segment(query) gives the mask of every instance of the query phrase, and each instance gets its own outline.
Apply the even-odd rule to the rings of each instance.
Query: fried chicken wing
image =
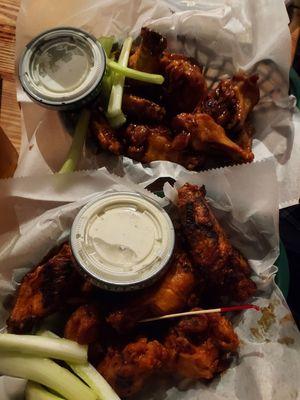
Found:
[[[196,287],[203,284],[200,277],[198,277],[185,251],[177,247],[168,271],[161,281],[152,288],[146,290],[142,296],[132,302],[127,306],[110,314],[107,319],[108,323],[120,332],[128,330],[137,322],[142,318],[159,316],[171,313],[179,312],[185,308],[188,302],[190,296]],[[198,294],[201,292],[199,288]]]
[[[254,156],[251,150],[251,146],[241,147],[227,136],[223,128],[214,121],[212,117],[207,114],[197,113],[193,114],[189,113],[182,113],[173,118],[172,125],[176,131],[182,131],[190,133],[190,146],[196,151],[200,153],[209,154],[212,150],[216,150],[224,154],[231,159],[236,161],[249,162],[253,160]]]
[[[181,222],[182,229],[191,252],[193,260],[201,269],[206,276],[211,285],[217,289],[220,294],[227,294],[233,299],[238,301],[245,300],[255,293],[256,286],[250,278],[250,268],[244,257],[230,243],[224,231],[215,217],[205,199],[205,188],[190,184],[186,184],[178,190],[178,210]]]
[[[188,169],[194,169],[202,165],[204,161],[204,157],[200,155],[187,150],[187,142],[189,139],[182,132],[173,138],[170,131],[166,126],[162,125],[129,124],[123,131],[123,136],[126,146],[126,155],[136,160],[144,163],[148,163],[159,160],[165,160],[180,163]]]
[[[122,109],[126,115],[133,119],[137,121],[149,122],[153,122],[160,123],[164,118],[166,113],[165,108],[161,106],[152,101],[146,99],[132,94],[128,94],[124,93],[122,101]]]
[[[17,333],[28,332],[34,325],[34,324],[50,314],[63,308],[68,297],[79,292],[82,281],[75,268],[69,244],[64,244],[56,255],[36,267],[31,271],[25,275],[18,290],[16,300],[7,323],[9,331]]]
[[[103,361],[101,361],[97,368],[101,375],[105,378],[118,394],[121,397],[129,397],[135,394],[143,387],[145,383],[154,373],[158,373],[167,358],[168,354],[164,347],[157,340],[150,341],[145,338],[141,338],[135,342],[128,344],[121,350],[114,348],[109,349]]]
[[[211,379],[218,373],[225,369],[228,365],[227,359],[230,354],[236,352],[239,344],[237,337],[230,322],[218,314],[209,314],[183,318],[175,327],[171,328],[165,339],[164,344],[169,353],[167,367],[169,372],[181,378],[186,378],[195,380],[202,379],[206,380]]]
[[[237,131],[242,128],[249,114],[258,102],[260,97],[258,83],[257,85],[258,77],[259,76],[255,75],[248,76],[246,73],[240,72],[230,79],[222,80],[215,89],[210,92],[205,100],[199,105],[198,109],[202,112],[206,113],[212,116],[216,122],[227,130]]]
[[[206,96],[207,92],[207,88],[204,76],[202,74],[202,69],[195,60],[186,56],[165,51],[160,61],[162,72],[165,78],[164,89],[165,87],[165,100],[169,110],[173,115],[182,112],[192,112],[198,103],[202,101]]]
[[[73,340],[80,344],[90,344],[95,342],[99,337],[99,333],[101,329],[101,318],[98,305],[92,304],[85,304],[76,309],[72,314],[68,320],[65,327],[64,332],[64,337],[68,339]]]
[[[111,152],[112,154],[119,155],[122,153],[122,144],[118,137],[116,132],[109,124],[103,116],[97,115],[92,118],[90,126],[91,132],[98,142],[101,149]]]
[[[159,72],[160,66],[160,58],[162,53],[165,49],[167,45],[166,39],[158,33],[151,30],[145,27],[142,27],[140,36],[141,38],[140,44],[136,48],[134,52],[129,59],[129,67],[138,70],[150,73],[155,73]]]

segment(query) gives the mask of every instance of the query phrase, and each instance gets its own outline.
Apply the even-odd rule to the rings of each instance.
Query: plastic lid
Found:
[[[104,51],[96,39],[87,33],[77,29],[71,28],[57,28],[43,33],[36,38],[27,45],[19,64],[19,77],[24,90],[34,99],[45,104],[54,105],[70,104],[79,101],[93,91],[99,84],[105,71],[105,67],[106,63]]]
[[[77,261],[84,272],[95,280],[97,284],[110,290],[130,290],[139,288],[151,283],[160,273],[169,260],[173,250],[175,237],[173,225],[167,213],[155,202],[136,193],[124,192],[120,192],[98,197],[81,209],[74,221],[71,232],[71,244],[73,253]]]

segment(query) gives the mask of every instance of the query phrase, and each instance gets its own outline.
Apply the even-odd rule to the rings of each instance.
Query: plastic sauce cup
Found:
[[[96,196],[93,200],[83,207],[74,220],[71,231],[71,245],[74,256],[79,266],[80,271],[88,277],[92,279],[95,284],[105,289],[116,291],[128,291],[142,288],[151,284],[162,274],[173,252],[175,238],[174,229],[171,219],[163,208],[153,200],[139,194],[128,192],[118,192],[111,194]]]
[[[24,90],[32,100],[45,107],[60,110],[67,110],[81,107],[92,100],[99,94],[100,88],[100,84],[104,74],[106,66],[106,60],[105,53],[102,47],[93,36],[76,28],[62,27],[49,30],[41,34],[28,43],[19,61],[19,76],[20,82]]]

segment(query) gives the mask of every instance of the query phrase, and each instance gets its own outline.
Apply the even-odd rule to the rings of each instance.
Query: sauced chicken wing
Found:
[[[124,141],[126,145],[126,154],[130,157],[138,161],[145,163],[149,163],[158,160],[165,160],[179,163],[183,165],[188,169],[194,169],[197,167],[202,165],[204,161],[204,157],[187,150],[187,146],[188,136],[184,133],[180,133],[173,138],[169,129],[163,125],[155,125],[129,124],[123,132]]]
[[[191,252],[192,259],[201,269],[212,286],[216,288],[220,294],[228,295],[233,299],[238,301],[245,300],[251,296],[256,291],[256,286],[250,278],[250,267],[245,259],[230,243],[224,231],[215,217],[205,199],[205,188],[190,184],[186,184],[178,190],[178,210],[181,222],[182,229]]]
[[[160,369],[164,364],[168,354],[164,347],[157,340],[150,341],[145,338],[141,338],[135,342],[128,344],[121,350],[114,348],[109,349],[103,361],[101,361],[97,368],[102,375],[116,391],[120,397],[128,397],[134,395],[143,387],[145,383],[154,373],[158,373]]]
[[[236,352],[239,344],[238,338],[234,331],[230,322],[218,314],[209,314],[191,317],[187,317],[183,319],[172,328],[165,339],[164,344],[169,353],[167,368],[169,372],[176,375],[181,378],[196,379],[211,379],[219,372],[225,369],[228,365],[227,359],[230,354]]]
[[[182,112],[192,112],[198,103],[203,100],[207,93],[207,88],[204,76],[202,74],[202,69],[194,59],[186,57],[186,56],[165,51],[161,60],[161,64],[162,72],[165,78],[164,89],[165,87],[165,98],[168,109],[173,115]]]
[[[182,131],[190,133],[190,145],[196,152],[207,154],[213,150],[217,150],[233,160],[238,161],[249,162],[253,160],[254,156],[249,146],[241,147],[230,139],[226,134],[223,128],[219,125],[207,114],[197,113],[193,114],[189,113],[181,113],[174,118],[172,122],[174,129],[178,131],[182,130]]]
[[[95,342],[99,338],[99,334],[101,329],[101,320],[99,308],[96,304],[85,304],[76,309],[72,314],[68,320],[65,327],[64,332],[64,336],[68,339],[73,340],[80,344],[90,344]]]
[[[164,118],[166,113],[165,108],[147,99],[131,94],[124,94],[122,102],[122,109],[126,115],[133,119],[137,121],[152,122],[160,123]]]
[[[16,300],[7,323],[9,331],[18,333],[27,332],[33,327],[36,322],[56,311],[64,307],[67,298],[73,294],[79,293],[82,280],[75,269],[70,248],[68,244],[64,244],[56,255],[36,267],[31,271],[25,275],[18,290]]]
[[[140,44],[135,48],[134,53],[130,56],[129,61],[129,67],[138,70],[150,73],[157,73],[160,68],[160,58],[163,51],[167,45],[167,40],[158,33],[151,30],[147,28],[143,27],[140,34],[141,38]]]
[[[107,319],[108,323],[120,332],[127,330],[135,324],[139,320],[146,317],[158,316],[181,311],[185,308],[192,293],[196,286],[203,281],[198,277],[186,253],[181,249],[177,247],[168,271],[161,281],[152,288],[147,290],[139,299],[132,302],[126,307],[110,314]]]
[[[218,124],[224,127],[225,130],[233,131],[240,130],[243,126],[249,114],[258,102],[260,97],[259,90],[257,83],[258,78],[257,75],[248,76],[246,73],[240,72],[230,79],[222,80],[215,89],[210,92],[207,97],[199,107],[200,111],[211,115]]]
[[[101,149],[106,150],[116,155],[120,155],[122,152],[122,146],[121,142],[118,137],[117,133],[109,124],[104,117],[99,114],[93,118],[90,125],[92,135],[95,137],[98,142]]]

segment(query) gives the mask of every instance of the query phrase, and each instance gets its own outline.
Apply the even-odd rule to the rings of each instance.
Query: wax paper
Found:
[[[145,400],[175,400],[179,399],[194,400],[255,400],[260,399],[267,400],[300,399],[298,379],[300,371],[299,351],[300,347],[299,333],[281,292],[274,282],[276,270],[274,263],[279,253],[278,214],[278,190],[274,160],[266,160],[254,164],[238,166],[192,174],[179,168],[174,183],[164,183],[165,200],[154,197],[164,206],[171,202],[176,203],[177,187],[187,181],[194,184],[205,185],[209,204],[225,229],[231,241],[249,259],[259,291],[252,301],[262,307],[262,312],[246,311],[233,317],[233,322],[241,342],[238,356],[227,371],[209,384],[197,383],[179,388],[163,385],[156,381],[137,398]],[[0,328],[5,328],[7,312],[4,306],[8,297],[13,293],[24,273],[34,266],[51,248],[67,237],[74,217],[83,205],[96,193],[105,193],[109,190],[134,190],[146,195],[152,195],[143,189],[149,182],[149,176],[140,177],[139,186],[132,182],[129,174],[122,178],[109,174],[105,168],[97,171],[84,171],[71,174],[8,179],[0,181],[0,206],[1,210],[0,219]],[[21,399],[25,382],[3,376],[0,380],[0,400],[10,400]]]
[[[172,49],[194,57],[204,65],[204,72],[210,87],[222,76],[231,75],[240,68],[250,72],[258,72],[260,80],[261,99],[252,116],[256,131],[253,147],[255,162],[274,157],[279,185],[280,206],[284,206],[297,203],[300,189],[300,159],[299,155],[300,135],[294,135],[294,124],[292,119],[294,112],[294,99],[288,96],[288,78],[290,63],[290,36],[288,26],[288,19],[283,0],[187,0],[183,1],[173,0],[166,1],[156,0],[57,0],[47,1],[23,0],[17,23],[16,46],[16,55],[17,63],[24,46],[41,31],[58,26],[75,26],[92,33],[97,37],[101,35],[112,34],[121,39],[129,34],[136,36],[143,25],[149,26],[167,36]],[[19,87],[18,93],[22,114],[22,148],[16,176],[37,175],[58,171],[65,159],[72,139],[57,112],[44,109],[32,103]],[[124,164],[130,164],[131,160],[101,155],[95,158],[86,148],[78,169],[94,168],[105,165],[109,167],[111,171],[124,170]],[[166,166],[166,162],[161,162],[154,167],[161,168],[162,174]],[[167,165],[168,170],[178,170],[177,164]]]

